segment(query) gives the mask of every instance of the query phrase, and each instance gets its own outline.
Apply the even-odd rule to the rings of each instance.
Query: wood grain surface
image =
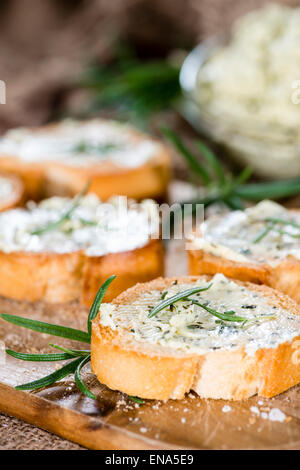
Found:
[[[45,389],[35,392],[14,391],[14,386],[40,377],[56,369],[57,364],[49,363],[33,363],[25,362],[6,356],[5,363],[0,364],[0,410],[91,449],[300,449],[300,386],[270,400],[255,397],[242,402],[228,402],[221,400],[203,400],[190,393],[184,400],[163,402],[147,401],[142,405],[135,404],[126,396],[118,392],[114,392],[99,384],[87,366],[83,374],[86,382],[98,397],[97,402],[85,397],[78,392],[71,377]],[[85,328],[87,310],[75,303],[64,305],[33,304],[0,298],[0,311],[58,323],[81,329]],[[50,351],[48,344],[54,338],[8,324],[1,320],[0,325],[0,340],[5,342],[6,347],[25,352]],[[175,241],[168,244],[167,275],[186,274],[186,260],[182,242]],[[277,407],[287,416],[283,423],[269,420],[269,411]],[[73,343],[55,338],[55,342],[69,346]],[[260,411],[260,416],[254,412],[253,405]]]

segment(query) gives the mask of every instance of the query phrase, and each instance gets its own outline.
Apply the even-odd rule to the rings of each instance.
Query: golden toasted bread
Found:
[[[189,262],[189,274],[193,275],[197,275],[221,273],[229,277],[259,284],[264,284],[285,293],[298,302],[300,302],[300,259],[295,256],[295,246],[297,249],[298,239],[293,232],[291,239],[295,244],[289,252],[288,244],[286,249],[283,247],[280,232],[274,232],[274,238],[278,234],[278,238],[268,240],[269,234],[265,237],[266,242],[261,241],[249,243],[245,240],[245,246],[249,248],[250,250],[260,248],[262,256],[254,258],[245,251],[242,256],[229,245],[221,239],[209,238],[209,245],[205,244],[205,237],[200,226],[189,238],[188,256]],[[260,235],[264,233],[264,228],[259,228],[256,234],[251,235],[254,240],[258,240]],[[226,221],[227,215],[222,215],[224,216],[211,218],[211,225],[216,220],[216,227],[219,219]],[[276,257],[270,255],[268,249],[275,247],[278,242]],[[268,208],[269,201],[264,201],[255,207]],[[286,210],[286,214],[292,216],[298,213],[294,210]],[[271,203],[273,208],[280,207],[279,205]],[[288,231],[279,225],[281,231]],[[230,240],[234,241],[235,234]],[[224,232],[224,240],[227,235]],[[229,246],[230,252],[227,251]]]
[[[106,298],[110,299],[137,283],[150,280],[164,273],[164,258],[162,242],[149,225],[149,211],[156,211],[156,205],[148,200],[136,205],[132,202],[121,210],[122,199],[116,198],[109,203],[102,204],[96,195],[90,194],[86,196],[80,195],[73,199],[55,197],[43,201],[38,204],[31,202],[27,209],[14,209],[0,214],[0,295],[27,301],[66,302],[78,299],[85,305],[90,306],[100,286],[106,278],[113,274],[117,274],[117,279],[109,290]]]
[[[52,303],[58,303],[76,300],[87,306],[91,305],[100,286],[110,275],[117,274],[117,278],[106,294],[105,300],[109,301],[123,291],[139,282],[148,281],[164,273],[163,248],[160,240],[151,240],[147,245],[130,251],[118,253],[111,253],[100,256],[89,257],[82,251],[61,254],[57,253],[36,253],[20,252],[6,253],[0,250],[0,295],[20,300],[37,301],[41,300]]]
[[[131,127],[108,121],[98,119],[89,121],[53,124],[38,128],[10,130],[0,141],[0,169],[17,174],[24,182],[29,197],[35,200],[56,195],[71,196],[77,194],[89,183],[89,192],[96,193],[103,201],[114,195],[122,195],[139,200],[146,198],[152,198],[159,199],[165,196],[171,175],[171,162],[169,153],[166,147],[154,139],[138,131]],[[88,133],[84,141],[85,148],[80,149],[80,159],[77,149],[72,163],[72,147],[67,151],[62,149],[59,155],[59,140],[66,126],[68,139],[75,139],[74,148],[81,144],[77,135],[81,128],[89,125],[98,126],[101,133],[102,125],[115,127],[125,134],[128,141],[123,160],[119,155],[116,159],[114,153],[120,150],[116,144],[116,150],[109,150],[109,157],[105,154],[96,159],[97,143],[90,150],[89,145],[97,136],[90,137]],[[48,156],[45,142],[41,146],[39,154],[30,156],[30,148],[27,152],[26,158],[22,158],[21,150],[16,143],[11,149],[5,142],[15,141],[21,141],[29,136],[33,143],[40,138],[47,139],[47,135],[54,143],[57,135],[57,155]],[[145,143],[152,147],[149,157],[136,160],[140,147]],[[128,159],[133,157],[133,163],[127,163]],[[72,124],[74,129],[69,129]],[[149,152],[149,148],[144,151]]]
[[[283,336],[274,347],[269,337],[264,344],[258,343],[252,352],[247,349],[251,343],[246,340],[230,348],[221,338],[219,347],[213,346],[208,349],[186,349],[185,346],[177,348],[173,343],[159,342],[147,339],[152,319],[147,321],[149,302],[151,308],[158,303],[151,301],[151,294],[157,290],[159,294],[183,285],[193,286],[213,281],[210,276],[165,279],[160,278],[145,284],[140,284],[124,292],[109,304],[102,304],[98,317],[94,320],[92,329],[91,356],[92,369],[100,381],[112,389],[119,390],[130,395],[159,400],[182,399],[187,392],[194,390],[200,397],[217,399],[240,400],[256,394],[266,397],[271,397],[284,391],[300,382],[299,352],[300,344],[300,307],[288,297],[266,286],[260,286],[239,281],[235,282],[236,289],[244,288],[252,295],[262,298],[263,305],[261,313],[268,309],[284,309],[284,315],[294,317],[290,320],[295,326],[294,334],[288,339],[282,329]],[[267,322],[252,329],[249,337],[253,342],[259,328],[268,330],[272,322]],[[179,316],[172,306],[165,315],[170,324]],[[155,335],[159,334],[159,319],[153,317]],[[124,318],[130,310],[132,316],[130,322],[126,326]],[[279,320],[274,320],[272,331],[278,330]],[[221,300],[226,311],[226,293]],[[142,333],[137,333],[140,328],[145,328]],[[200,335],[204,330],[204,342],[206,330],[202,328]],[[279,319],[283,310],[278,310]],[[245,338],[247,334],[242,331],[241,335]],[[216,321],[214,328],[220,328]]]
[[[5,173],[0,173],[0,212],[16,207],[20,205],[24,202],[24,186],[21,180],[17,177],[13,175]]]

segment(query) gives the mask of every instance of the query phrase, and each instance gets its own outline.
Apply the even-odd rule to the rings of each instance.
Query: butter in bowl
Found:
[[[186,59],[181,69],[180,82],[186,98],[180,110],[196,129],[205,133],[216,142],[224,145],[231,155],[243,165],[250,165],[258,175],[272,179],[279,179],[300,176],[300,8],[290,8],[279,5],[269,5],[262,9],[254,11],[241,18],[234,24],[230,35],[224,35],[207,40],[195,48]]]

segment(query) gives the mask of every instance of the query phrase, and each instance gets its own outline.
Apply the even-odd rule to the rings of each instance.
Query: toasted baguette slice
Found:
[[[7,210],[20,205],[24,202],[24,186],[22,182],[18,177],[4,173],[0,173],[0,212]]]
[[[217,399],[240,400],[256,394],[266,397],[271,397],[284,391],[300,382],[299,352],[300,348],[300,307],[288,297],[268,287],[237,281],[231,281],[222,275],[218,275],[213,278],[209,276],[164,279],[160,278],[145,284],[140,284],[124,292],[109,304],[102,304],[98,317],[94,320],[92,329],[91,358],[92,369],[102,383],[114,390],[119,390],[130,395],[159,400],[182,399],[187,392],[194,390],[200,397]],[[247,330],[238,330],[232,337],[227,327],[218,323],[218,319],[208,314],[202,309],[202,313],[192,319],[193,315],[189,309],[182,306],[178,311],[176,303],[160,312],[154,318],[148,319],[149,311],[161,301],[162,293],[167,292],[167,297],[193,286],[205,286],[208,282],[212,282],[211,288],[199,294],[200,298],[215,299],[212,304],[222,306],[222,311],[237,307],[237,315],[244,311],[250,325]],[[255,308],[241,309],[241,303],[255,300],[257,304],[256,315],[260,315],[259,325],[251,327],[250,320]],[[197,318],[197,326],[202,326],[195,335],[204,335],[198,344],[195,339],[186,339],[186,332],[193,335],[197,327],[190,329],[189,323]],[[268,322],[261,315],[271,311],[277,311],[276,318]],[[182,338],[190,344],[190,349],[180,344]],[[271,340],[273,332],[279,334],[273,345]],[[166,326],[171,329],[164,338],[160,330],[166,331]],[[246,328],[239,323],[235,323],[236,328]],[[289,331],[285,327],[285,322],[289,323]],[[238,297],[243,288],[243,297]],[[223,334],[217,332],[223,327]],[[233,293],[228,294],[228,286]]]
[[[126,224],[141,225],[145,224],[147,216],[145,206],[139,204],[136,209],[128,209],[128,217],[125,213],[123,220],[124,226],[118,230],[114,224],[106,229],[105,225],[110,220],[114,223],[113,217],[118,217],[118,211],[115,215],[109,212],[106,219],[103,219],[105,212],[110,205],[102,205],[96,195],[82,197],[81,202],[73,212],[70,220],[65,221],[65,225],[45,232],[40,235],[30,233],[35,229],[47,227],[45,220],[56,221],[74,204],[74,200],[59,198],[52,198],[34,206],[31,210],[19,209],[5,212],[0,217],[0,295],[20,300],[37,301],[41,300],[55,303],[79,300],[85,305],[91,305],[100,286],[110,275],[116,274],[117,278],[106,294],[106,299],[110,300],[124,290],[140,282],[148,281],[164,273],[164,254],[161,240],[152,238],[147,225],[142,233],[126,234]],[[103,249],[103,245],[107,240],[107,246]],[[41,216],[43,222],[37,222]],[[93,224],[100,223],[100,228]],[[100,209],[99,219],[96,215]],[[101,222],[105,226],[101,230]],[[152,204],[148,201],[146,207]],[[73,225],[74,231],[70,233]]]
[[[20,176],[23,180],[30,197],[35,200],[56,195],[73,196],[82,190],[89,183],[89,191],[98,195],[104,201],[115,195],[124,195],[139,200],[146,198],[164,198],[171,175],[171,164],[169,152],[166,147],[159,142],[129,126],[115,122],[98,119],[88,121],[67,121],[38,128],[16,129],[9,131],[0,141],[0,169],[12,172]]]
[[[196,275],[222,273],[229,277],[259,284],[265,284],[286,294],[300,303],[300,238],[293,238],[297,229],[289,226],[284,227],[279,224],[278,229],[286,231],[291,230],[292,236],[284,235],[284,243],[292,241],[294,245],[280,248],[283,239],[279,232],[272,231],[259,241],[253,242],[264,232],[264,226],[259,224],[251,233],[251,241],[247,240],[247,235],[243,232],[240,239],[237,233],[230,235],[225,229],[217,240],[212,235],[208,240],[204,234],[201,226],[189,237],[188,253],[189,263],[189,274]],[[267,218],[270,211],[277,213],[284,219],[292,219],[300,224],[300,212],[293,210],[287,210],[277,204],[268,201],[264,201],[255,207],[247,210],[251,217],[255,211],[259,211],[263,217]],[[207,223],[216,229],[224,223],[228,223],[229,217],[233,217],[235,213],[227,215],[213,217],[203,224],[203,228]],[[235,239],[239,242],[244,243],[245,249],[244,255],[234,250],[233,245]],[[247,247],[250,251],[259,250],[259,254],[255,256],[247,254]],[[296,251],[299,251],[299,258],[295,257]],[[275,248],[279,243],[279,249]],[[275,250],[271,254],[269,250]]]

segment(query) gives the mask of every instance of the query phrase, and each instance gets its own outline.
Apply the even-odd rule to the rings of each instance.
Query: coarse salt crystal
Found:
[[[275,421],[284,422],[286,418],[286,416],[281,410],[277,408],[273,408],[269,413],[269,420],[271,421]]]
[[[232,410],[231,406],[227,405],[224,405],[222,409],[223,412],[226,413],[231,411]]]
[[[253,406],[251,406],[250,409],[251,412],[258,415],[260,414],[260,412],[258,408],[259,407]]]

